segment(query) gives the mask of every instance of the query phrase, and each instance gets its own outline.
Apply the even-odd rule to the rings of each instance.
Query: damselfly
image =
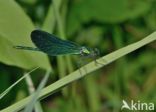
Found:
[[[93,49],[83,46],[81,46],[71,41],[65,40],[63,40],[54,35],[48,33],[44,31],[39,30],[35,30],[31,32],[31,39],[34,44],[35,44],[36,48],[24,46],[15,46],[15,48],[20,49],[26,50],[41,51],[49,55],[53,56],[64,55],[71,54],[80,55],[84,57],[91,57],[93,58],[99,55],[99,53],[98,49]]]

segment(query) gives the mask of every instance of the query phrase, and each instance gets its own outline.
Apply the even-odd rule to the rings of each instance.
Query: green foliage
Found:
[[[0,61],[6,64],[11,65],[12,65],[28,69],[38,66],[42,67],[40,68],[49,69],[50,67],[49,62],[47,58],[44,54],[40,53],[36,53],[24,51],[20,51],[16,49],[13,48],[13,46],[18,45],[24,45],[33,46],[33,45],[30,38],[30,33],[34,28],[34,27],[31,21],[23,11],[21,7],[15,2],[11,0],[1,0],[0,3],[0,46],[1,44],[0,51]],[[43,61],[38,61],[41,60]]]
[[[39,68],[36,68],[34,69],[28,73],[27,73],[13,84],[2,93],[0,95],[0,100],[7,94],[10,92],[13,87],[14,87],[21,81],[26,77],[32,72],[37,69]]]
[[[0,0],[0,75],[0,79],[2,86],[0,86],[0,93],[7,89],[8,87],[19,79],[19,74],[24,74],[22,69],[29,69],[40,66],[43,69],[50,69],[52,64],[54,71],[48,81],[49,86],[41,90],[40,98],[45,99],[41,101],[44,112],[95,112],[99,111],[103,112],[117,112],[121,111],[121,105],[123,98],[127,101],[134,100],[144,102],[153,102],[156,106],[156,84],[154,79],[156,78],[156,63],[155,59],[156,55],[156,46],[155,42],[147,45],[119,59],[118,58],[130,52],[129,50],[135,49],[153,41],[156,36],[152,36],[152,41],[147,36],[156,31],[156,0],[75,0],[15,0]],[[19,45],[34,46],[30,39],[30,32],[36,27],[58,36],[58,37],[70,40],[82,45],[99,49],[102,57],[97,61],[101,63],[108,63],[116,61],[104,67],[97,71],[102,66],[99,64],[97,65],[93,62],[74,72],[74,69],[78,68],[76,63],[80,61],[76,56],[66,57],[49,57],[50,61],[48,59],[43,53],[18,50],[11,47],[15,45]],[[14,110],[23,108],[30,100],[30,96],[24,99],[21,99],[28,94],[27,90],[31,89],[23,82],[17,85],[0,101],[0,109],[6,108],[2,111],[12,112]],[[31,76],[35,87],[38,86],[44,72],[42,70],[38,70]],[[94,75],[84,77],[81,75],[86,75],[86,73],[90,73]],[[108,54],[115,50],[119,51],[112,54]],[[145,36],[147,40],[141,41]],[[131,44],[130,48],[124,47]],[[84,63],[88,60],[84,59]],[[77,80],[82,77],[83,77],[81,80]],[[67,89],[62,87],[67,86]],[[132,44],[132,43],[138,42],[136,44]],[[49,96],[47,99],[44,97]],[[63,91],[57,91],[61,89]],[[80,76],[80,71],[82,72]]]
[[[133,19],[143,15],[144,14],[149,10],[150,6],[150,2],[138,0],[131,0],[133,1],[125,0],[99,0],[95,2],[94,0],[76,0],[72,3],[71,8],[71,9],[69,13],[68,24],[68,33],[71,34],[76,31],[81,27],[81,24],[83,24],[87,23],[91,21],[95,21],[101,23],[112,23],[110,24],[116,23],[120,23],[129,19]]]
[[[24,110],[24,112],[32,112],[35,105],[39,98],[39,96],[41,92],[41,91],[44,87],[45,86],[49,76],[50,72],[48,70],[47,72],[42,80],[35,93],[32,94],[32,97],[27,105]],[[39,112],[43,112],[40,110],[36,111],[38,110],[35,111]]]

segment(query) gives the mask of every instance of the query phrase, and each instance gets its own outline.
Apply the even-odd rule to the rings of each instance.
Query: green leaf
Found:
[[[1,44],[0,51],[0,61],[4,63],[5,64],[12,65],[20,67],[27,69],[30,69],[34,67],[38,66],[45,69],[50,69],[50,66],[49,61],[46,55],[43,54],[38,52],[34,52],[19,50],[13,48],[13,46],[19,45],[32,46],[34,46],[33,45],[30,38],[30,34],[33,29],[34,31],[34,26],[31,21],[29,17],[26,15],[22,9],[15,1],[11,0],[0,0],[0,46]]]
[[[120,23],[124,21],[129,19],[133,19],[138,17],[144,14],[148,11],[150,7],[150,3],[146,1],[146,2],[142,0],[96,0],[98,1],[92,0],[74,0],[72,3],[70,13],[69,11],[68,25],[68,31],[69,35],[75,31],[75,30],[80,28],[82,24],[87,22],[94,21],[106,23]]]

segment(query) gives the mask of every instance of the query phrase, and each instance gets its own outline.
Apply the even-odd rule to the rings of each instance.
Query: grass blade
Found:
[[[35,104],[36,104],[37,101],[39,97],[39,95],[42,89],[45,85],[48,79],[50,73],[48,70],[46,74],[44,77],[39,85],[39,86],[36,91],[33,95],[32,98],[26,107],[25,106],[24,112],[32,112]]]
[[[35,68],[29,72],[27,73],[18,80],[8,88],[2,93],[0,95],[0,101],[9,91],[21,81],[31,73],[40,67],[37,67]]]
[[[26,81],[27,86],[30,94],[34,93],[36,89],[35,88],[32,80],[29,74],[25,79]],[[40,102],[38,101],[37,101],[34,107],[34,111],[37,112],[43,112],[43,110]]]

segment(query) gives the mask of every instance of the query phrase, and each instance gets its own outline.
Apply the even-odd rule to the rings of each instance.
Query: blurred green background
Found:
[[[2,92],[18,79],[26,72],[39,65],[42,69],[38,70],[31,75],[36,88],[44,74],[44,70],[51,68],[53,72],[48,80],[48,84],[50,84],[70,73],[78,68],[77,63],[79,57],[72,56],[54,57],[49,57],[42,53],[35,52],[21,51],[11,48],[15,45],[22,45],[33,46],[33,45],[30,39],[30,35],[31,31],[37,28],[59,36],[59,37],[73,41],[81,45],[99,49],[102,56],[139,40],[145,37],[156,30],[156,0],[55,0],[55,2],[52,0],[1,0],[0,3],[0,85],[0,93]],[[152,102],[156,104],[156,43],[152,43],[138,50],[99,70],[94,72],[90,75],[65,87],[62,91],[59,91],[42,100],[41,102],[44,112],[117,112],[121,111],[121,105],[123,99],[130,102],[131,100],[145,102]],[[7,96],[0,100],[0,110],[20,100],[29,95],[28,88],[26,82],[23,81],[15,87]]]

